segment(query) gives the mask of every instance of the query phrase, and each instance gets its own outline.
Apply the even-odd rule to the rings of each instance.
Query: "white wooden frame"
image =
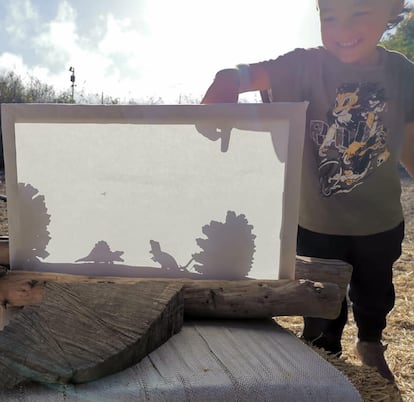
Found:
[[[273,133],[275,122],[288,121],[288,155],[285,166],[282,225],[280,235],[280,244],[279,279],[294,279],[296,244],[296,235],[298,216],[302,153],[307,103],[279,103],[273,104],[181,105],[169,105],[165,106],[155,105],[70,105],[48,104],[2,104],[2,123],[8,202],[10,249],[10,264],[12,269],[16,268],[15,263],[18,249],[16,245],[25,223],[21,222],[18,202],[18,191],[15,126],[20,123],[83,124],[97,123],[102,124],[144,124],[148,125],[179,124],[191,124],[214,136],[224,135],[234,129],[257,131]],[[226,141],[222,138],[222,148],[226,149]],[[273,141],[276,153],[278,145]]]

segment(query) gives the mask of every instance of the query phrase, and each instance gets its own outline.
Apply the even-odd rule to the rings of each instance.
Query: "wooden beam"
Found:
[[[206,317],[241,318],[262,318],[276,316],[295,316],[299,315],[326,318],[335,318],[339,311],[352,270],[350,265],[340,261],[324,260],[298,257],[296,264],[296,280],[250,280],[228,281],[173,279],[168,279],[169,282],[178,282],[183,284],[184,300],[184,311],[187,316]],[[14,270],[0,278],[0,304],[7,308],[18,306],[34,305],[43,299],[45,283],[49,282],[72,283],[76,282],[97,283],[103,282],[123,284],[131,284],[141,282],[166,281],[162,278],[137,278],[95,277],[43,272],[34,272]]]
[[[343,261],[318,259],[298,256],[296,259],[295,280],[257,280],[223,281],[175,279],[168,279],[168,281],[184,283],[185,315],[202,317],[261,318],[273,316],[281,316],[300,315],[327,318],[334,318],[338,314],[341,301],[345,296],[352,272],[352,267]],[[165,279],[143,278],[95,277],[44,272],[21,271],[17,269],[0,278],[0,304],[7,308],[37,304],[42,300],[44,293],[44,287],[47,282],[73,283],[78,282],[98,283],[102,282],[131,284],[146,281],[165,281]],[[9,245],[7,237],[1,237],[0,242],[0,265],[9,266]]]
[[[205,317],[214,318],[263,318],[275,316],[292,316],[303,315],[312,317],[335,318],[339,313],[342,299],[340,290],[337,284],[316,282],[305,280],[263,280],[224,281],[184,280],[168,280],[172,283],[179,283],[183,285],[184,301],[184,315],[201,318]],[[153,282],[165,281],[165,279],[151,278],[137,278],[91,277],[72,275],[17,271],[10,273],[0,279],[0,301],[6,309],[12,307],[33,305],[41,302],[44,296],[45,284],[50,282],[67,283],[105,283],[128,284],[147,282],[149,287]]]

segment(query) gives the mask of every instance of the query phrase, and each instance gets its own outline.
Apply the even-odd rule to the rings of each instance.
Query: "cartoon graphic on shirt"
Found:
[[[386,110],[385,91],[375,83],[346,83],[337,89],[335,105],[329,113],[327,122],[311,120],[311,137],[318,147],[318,166],[322,194],[327,197],[337,193],[347,193],[363,183],[365,178],[386,161],[391,156],[387,148],[387,131],[383,124],[380,113]]]

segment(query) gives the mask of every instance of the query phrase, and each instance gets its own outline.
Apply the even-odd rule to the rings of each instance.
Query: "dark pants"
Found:
[[[328,235],[314,232],[298,227],[297,254],[303,256],[342,260],[354,266],[349,288],[349,298],[352,303],[354,318],[358,328],[358,338],[363,341],[381,341],[382,332],[386,325],[386,317],[393,307],[395,300],[394,286],[392,280],[392,266],[401,254],[401,245],[404,235],[404,221],[392,230],[372,235],[362,236],[350,236]],[[341,338],[344,327],[347,321],[347,302],[345,298],[339,316],[333,320],[313,318],[304,318],[303,338],[332,353],[337,353],[341,351]]]

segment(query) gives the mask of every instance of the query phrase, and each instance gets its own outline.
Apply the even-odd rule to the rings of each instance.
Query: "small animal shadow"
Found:
[[[76,260],[75,262],[88,262],[101,263],[114,264],[115,261],[123,262],[124,261],[120,256],[125,253],[122,251],[111,251],[110,247],[106,241],[101,240],[96,243],[94,247],[88,255],[82,258]]]
[[[161,250],[160,242],[154,240],[150,240],[150,244],[151,248],[150,252],[153,256],[151,258],[153,261],[158,262],[163,270],[170,271],[177,271],[175,272],[183,271],[187,271],[187,268],[193,260],[192,257],[189,262],[184,266],[179,266],[177,262],[173,256],[168,253]]]

